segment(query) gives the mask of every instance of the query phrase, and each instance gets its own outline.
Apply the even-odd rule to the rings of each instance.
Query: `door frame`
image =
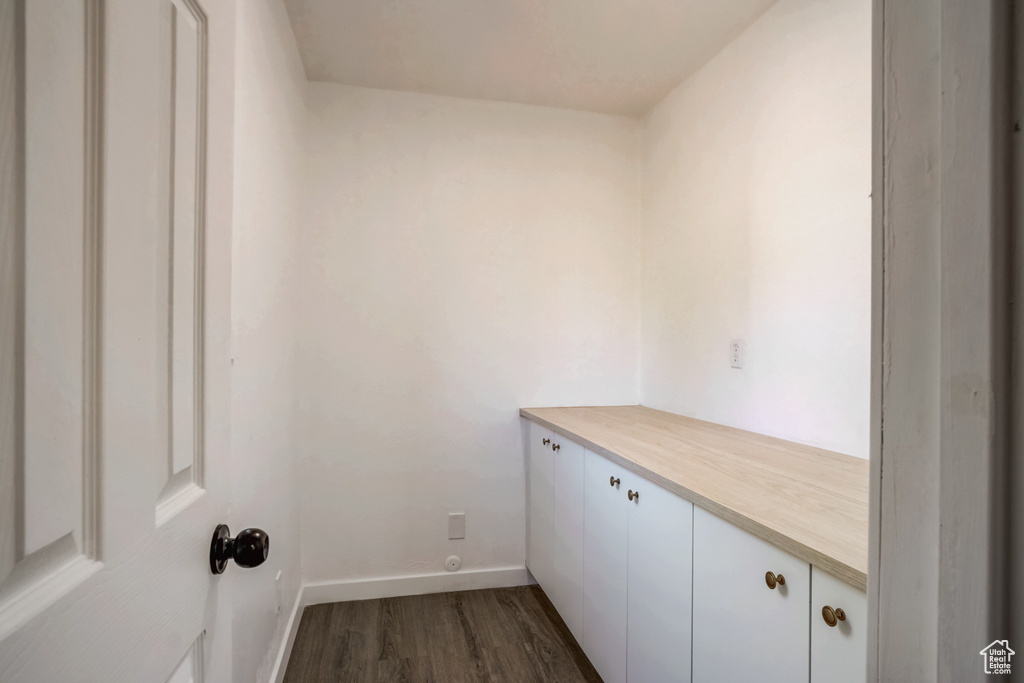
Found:
[[[1013,369],[1015,347],[1021,343],[1021,318],[1010,305],[1015,290],[1024,294],[1014,272],[1024,260],[1012,185],[1021,142],[1012,130],[1021,106],[1020,69],[1015,66],[1015,45],[1023,34],[1024,8],[1015,11],[1012,1],[909,3],[898,0],[874,0],[873,33],[872,397],[869,580],[868,680],[980,681],[984,676],[978,652],[993,640],[1022,636],[1011,616],[1021,613],[1023,595],[1012,593],[1010,577],[1024,569],[1021,535],[1021,494],[1024,490],[1020,427],[1014,428],[1011,413],[1020,404],[1021,384]]]

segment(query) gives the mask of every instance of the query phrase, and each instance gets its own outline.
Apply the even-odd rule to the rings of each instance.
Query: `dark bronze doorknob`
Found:
[[[211,542],[210,559],[211,570],[215,574],[222,574],[225,570],[229,561],[233,559],[237,565],[243,568],[252,568],[260,565],[266,560],[269,553],[269,536],[265,531],[255,528],[248,528],[239,533],[236,538],[231,538],[228,526],[220,523],[216,528]]]

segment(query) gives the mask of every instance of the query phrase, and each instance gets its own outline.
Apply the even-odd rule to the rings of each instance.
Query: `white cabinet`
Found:
[[[529,422],[529,523],[527,565],[577,640],[582,643],[583,627],[584,496],[584,448],[579,444],[564,438],[535,423]]]
[[[694,509],[693,537],[693,683],[716,683],[758,681],[765,683],[798,683],[809,679],[809,639],[810,565],[701,509]],[[766,572],[783,575],[786,584],[770,588],[766,581]]]
[[[550,446],[553,432],[533,422],[529,422],[529,453],[528,532],[527,565],[534,577],[542,587],[548,587],[553,573],[553,562],[552,549],[554,489],[553,484],[553,452]]]
[[[690,681],[691,663],[692,528],[693,524],[693,504],[635,475],[631,475],[628,489],[640,494],[630,503],[627,499],[628,517],[627,655],[629,683],[682,683]]]
[[[592,452],[586,451],[586,506],[584,572],[584,631],[583,648],[606,683],[684,683],[690,680],[692,546],[692,504]]]
[[[583,577],[584,555],[584,479],[585,459],[583,446],[554,433],[552,437],[553,465],[552,575],[545,590],[552,603],[578,642],[583,643]]]
[[[867,611],[867,601],[865,593],[814,567],[812,571],[811,594],[811,680],[816,682],[825,681],[832,683],[864,683],[866,679]]]
[[[583,446],[531,421],[529,425],[528,567],[606,683],[689,683],[717,683],[755,681],[766,683],[864,683],[866,676],[866,594],[685,500]],[[830,627],[821,611],[827,606],[830,614],[843,615]],[[766,572],[785,581],[769,588]]]
[[[627,582],[628,526],[627,489],[630,473],[623,468],[588,450],[585,455],[585,538],[584,561],[584,630],[582,647],[605,683],[625,683],[627,674]]]

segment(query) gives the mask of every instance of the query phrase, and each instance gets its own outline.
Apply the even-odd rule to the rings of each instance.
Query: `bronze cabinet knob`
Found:
[[[544,445],[548,445],[550,443],[550,439],[544,438],[542,441],[543,446]]]
[[[620,479],[613,476],[611,476],[610,479],[610,486],[614,487],[620,484]]]
[[[552,450],[555,451],[561,450],[560,449],[560,445],[558,444],[552,444]]]
[[[777,585],[785,585],[785,577],[781,574],[775,575],[773,572],[769,571],[765,573],[765,580],[769,589],[775,589]]]
[[[630,501],[636,501],[638,504],[639,498],[639,492],[634,492],[630,489],[628,492],[628,497]]]
[[[837,608],[833,609],[831,606],[827,605],[822,608],[822,616],[826,624],[830,627],[835,627],[839,621],[845,621],[846,617],[844,610]]]

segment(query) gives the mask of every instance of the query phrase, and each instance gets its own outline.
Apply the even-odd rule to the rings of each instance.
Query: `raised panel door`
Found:
[[[0,3],[0,606],[0,679],[6,683],[57,681],[117,683],[131,681],[230,680],[231,632],[218,628],[218,606],[225,603],[224,578],[212,575],[208,557],[214,526],[227,518],[230,372],[230,282],[235,4],[202,0],[13,0]]]

